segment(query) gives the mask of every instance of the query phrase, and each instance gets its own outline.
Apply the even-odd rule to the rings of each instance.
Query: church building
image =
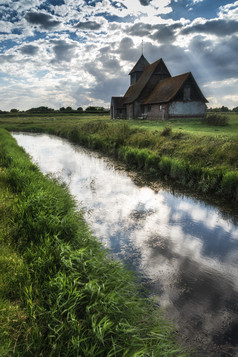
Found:
[[[141,119],[156,120],[160,119],[165,120],[172,118],[198,117],[200,118],[206,116],[206,103],[208,102],[202,93],[191,72],[172,77],[162,58],[151,64],[150,65],[143,54],[130,72],[130,86],[123,97],[111,97],[111,119]]]

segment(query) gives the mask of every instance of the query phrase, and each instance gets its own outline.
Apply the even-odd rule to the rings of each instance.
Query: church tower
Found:
[[[129,74],[130,76],[130,85],[132,85],[136,83],[144,71],[145,69],[149,64],[149,63],[146,59],[143,54],[141,56],[133,68],[130,72]]]

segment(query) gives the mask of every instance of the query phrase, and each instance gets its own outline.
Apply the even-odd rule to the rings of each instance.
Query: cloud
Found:
[[[60,40],[56,41],[52,41],[53,45],[54,43],[53,50],[55,57],[52,61],[51,59],[51,63],[56,64],[57,64],[60,62],[70,62],[74,56],[76,46],[77,45],[68,43],[66,40]]]
[[[14,58],[16,56],[12,55],[0,55],[0,62],[1,64],[11,62]]]
[[[100,81],[94,86],[90,89],[90,94],[92,98],[96,98],[96,100],[100,99],[107,103],[113,92],[114,97],[115,96],[119,96],[124,95],[124,94],[127,89],[128,85],[128,78],[118,77],[119,78],[114,78],[112,79],[108,78],[104,78],[104,80]]]
[[[161,43],[168,42],[170,45],[176,38],[176,30],[180,29],[183,25],[180,23],[174,23],[170,25],[166,24],[159,24],[153,25],[146,23],[139,22],[125,29],[126,33],[131,35],[132,36],[147,37]]]
[[[175,34],[174,30],[169,27],[163,26],[161,25],[159,30],[151,37],[159,42],[164,43],[169,43],[171,44],[174,40],[175,42]]]
[[[220,20],[215,20],[207,21],[204,23],[195,23],[187,27],[180,32],[185,35],[197,33],[214,34],[212,35],[221,36],[232,35],[237,32],[238,32],[238,22],[233,20],[227,21],[229,20],[218,19]]]
[[[19,82],[27,81],[26,86],[35,83],[31,88],[31,97],[38,87],[40,78],[46,86],[42,100],[51,96],[51,92],[59,98],[67,97],[67,103],[72,106],[79,94],[83,102],[109,103],[111,95],[123,95],[129,84],[129,79],[127,75],[140,56],[142,37],[144,41],[144,54],[150,63],[162,57],[173,76],[191,70],[200,86],[223,81],[237,77],[236,59],[238,55],[237,27],[238,11],[238,1],[218,7],[225,0],[220,0],[216,7],[207,1],[189,0],[185,2],[178,0],[103,0],[99,1],[73,0],[0,0],[0,10],[3,15],[0,22],[0,30],[3,34],[0,49],[1,71],[5,77],[12,73],[9,82],[15,85]],[[228,93],[235,101],[237,90],[234,84],[230,84]],[[216,86],[209,85],[205,87],[210,97],[214,97],[216,90],[212,91]],[[229,100],[219,90],[217,101],[225,100],[223,104]],[[64,79],[64,95],[61,90],[62,86],[58,79]],[[188,12],[186,5],[193,6],[193,11]],[[34,100],[42,104],[36,94]]]
[[[120,58],[121,60],[132,61],[137,61],[139,57],[140,53],[140,52],[136,47],[135,49],[135,45],[133,41],[130,37],[124,37],[120,42],[118,48],[115,52],[119,53],[120,54]]]
[[[58,26],[60,25],[60,22],[58,21],[53,20],[51,15],[46,14],[41,12],[28,12],[25,16],[25,18],[29,23],[34,25],[38,25],[42,28],[47,30]]]
[[[29,55],[32,56],[36,55],[37,51],[38,53],[39,48],[38,46],[30,45],[24,45],[26,46],[22,46],[20,49],[20,52],[25,55]]]
[[[151,2],[153,0],[139,0],[142,6],[143,5],[144,6],[148,6]]]
[[[238,43],[238,36],[233,36],[225,41],[221,40],[217,42],[212,40],[208,40],[205,36],[195,36],[191,42],[189,49],[191,54],[195,57],[199,58],[200,63],[205,65],[211,76],[220,80],[237,77],[236,72],[237,74]],[[204,73],[206,77],[206,72],[204,72]],[[228,56],[228,52],[229,54],[229,59]]]
[[[101,28],[101,24],[98,23],[94,21],[88,21],[86,22],[81,22],[76,25],[75,24],[75,28],[82,30],[99,30]]]

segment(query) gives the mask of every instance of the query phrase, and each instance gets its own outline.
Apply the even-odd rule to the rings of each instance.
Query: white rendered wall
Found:
[[[177,101],[179,102],[172,102],[169,106],[169,115],[171,116],[175,115],[173,116],[204,116],[206,113],[206,106],[204,103],[196,101],[186,102],[181,102]]]

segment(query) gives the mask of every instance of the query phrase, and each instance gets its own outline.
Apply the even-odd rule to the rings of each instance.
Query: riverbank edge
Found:
[[[229,165],[223,166],[217,164],[216,166],[207,166],[207,161],[209,161],[209,149],[203,148],[203,155],[207,159],[198,163],[192,156],[188,158],[178,157],[172,153],[168,156],[158,147],[154,150],[147,148],[148,142],[152,141],[160,140],[163,133],[158,132],[154,133],[149,131],[132,128],[126,123],[117,123],[101,121],[89,121],[86,123],[56,123],[52,122],[46,123],[22,123],[19,128],[19,122],[16,126],[12,123],[8,130],[44,133],[55,135],[65,138],[71,142],[103,153],[113,157],[127,164],[129,168],[138,170],[144,173],[149,173],[151,179],[158,179],[175,184],[198,193],[213,195],[228,200],[238,201],[238,171],[230,168]],[[175,133],[171,138],[170,134],[163,138],[165,147],[167,139],[169,145],[178,145],[181,138],[181,133]],[[219,148],[219,142],[215,145],[217,139],[214,139],[213,147]],[[188,144],[184,143],[184,151],[189,150]]]
[[[9,269],[4,269],[0,287],[2,308],[5,312],[4,329],[4,350],[2,356],[14,355],[18,356],[41,355],[60,356],[129,356],[187,356],[175,343],[175,332],[171,324],[167,322],[160,310],[154,307],[152,300],[141,297],[141,291],[134,276],[121,263],[113,261],[97,239],[93,237],[83,218],[83,212],[76,210],[76,203],[64,185],[49,177],[45,177],[31,161],[29,157],[6,130],[0,129],[0,173],[5,193],[5,204],[1,196],[1,231],[0,245],[9,248],[5,257],[5,267],[14,264],[14,273],[9,274]],[[10,317],[13,306],[17,306],[14,323]],[[13,251],[15,256],[13,264]]]
[[[180,158],[171,156],[167,156],[160,152],[159,148],[155,151],[144,147],[140,142],[138,146],[130,145],[131,136],[135,134],[135,129],[131,129],[126,123],[117,123],[114,125],[110,125],[105,128],[105,123],[102,124],[102,129],[100,123],[88,123],[82,127],[73,127],[69,130],[62,127],[57,129],[51,128],[45,132],[65,138],[73,143],[81,145],[94,150],[100,151],[121,161],[127,164],[130,169],[135,169],[144,173],[148,173],[152,179],[159,179],[164,181],[177,184],[183,187],[191,189],[198,193],[208,194],[234,201],[238,201],[238,171],[231,170],[229,167],[220,166],[214,167],[208,167]],[[148,135],[147,142],[152,134],[148,132]],[[138,133],[140,136],[140,129]]]

